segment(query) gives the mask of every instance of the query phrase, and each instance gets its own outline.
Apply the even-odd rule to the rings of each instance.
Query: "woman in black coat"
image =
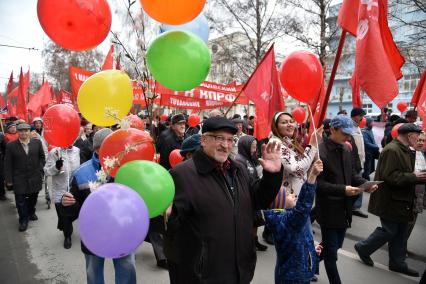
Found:
[[[256,138],[250,135],[246,135],[241,137],[238,142],[238,153],[235,158],[235,161],[239,162],[248,169],[249,177],[252,183],[262,177],[262,168],[258,161],[257,144]],[[257,234],[257,228],[264,225],[264,221],[260,210],[254,211],[254,223],[253,234],[256,248],[260,251],[264,251],[267,250],[267,246],[264,245],[259,242]]]

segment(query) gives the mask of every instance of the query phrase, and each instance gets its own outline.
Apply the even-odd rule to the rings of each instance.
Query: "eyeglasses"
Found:
[[[233,136],[232,138],[225,138],[225,137],[220,135],[206,134],[206,136],[208,136],[213,137],[216,142],[220,143],[224,143],[226,140],[227,144],[229,144],[233,145],[234,141],[234,140]]]

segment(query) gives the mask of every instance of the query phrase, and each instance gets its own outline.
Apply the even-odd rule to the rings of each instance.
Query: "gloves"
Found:
[[[61,169],[63,166],[63,161],[64,160],[60,159],[56,161],[56,165],[55,166],[57,170],[61,170]]]

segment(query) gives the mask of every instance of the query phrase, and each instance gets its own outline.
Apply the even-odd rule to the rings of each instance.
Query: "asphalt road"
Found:
[[[18,221],[12,193],[8,192],[8,201],[0,202],[0,284],[37,283],[85,283],[85,268],[84,257],[80,250],[78,227],[78,222],[74,222],[73,247],[69,250],[64,250],[62,233],[56,229],[57,216],[54,208],[48,210],[41,195],[37,207],[38,221],[31,222],[27,231],[23,233],[18,232]],[[343,249],[339,251],[338,265],[343,283],[418,283],[419,278],[413,278],[393,272],[387,271],[387,247],[383,247],[371,257],[375,262],[375,268],[367,267],[361,263],[354,252],[353,246],[355,242],[368,236],[379,223],[375,216],[370,215],[368,219],[354,217],[353,227],[348,230]],[[157,267],[150,243],[143,243],[136,252],[137,274],[138,283],[151,283],[156,284],[169,283],[167,271]],[[411,253],[407,261],[411,267],[423,272],[426,267],[426,213],[419,217],[408,246]],[[274,283],[275,250],[271,245],[266,252],[258,252],[258,261],[254,279],[252,283]],[[114,270],[111,260],[106,260],[105,273],[106,283],[114,283]],[[322,264],[318,283],[329,283]],[[315,237],[318,242],[321,238],[318,225],[314,225]]]

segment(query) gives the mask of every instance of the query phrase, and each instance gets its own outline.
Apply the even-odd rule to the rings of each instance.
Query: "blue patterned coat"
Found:
[[[266,226],[272,231],[274,239],[277,256],[277,260],[275,270],[275,283],[288,283],[286,281],[309,282],[314,275],[318,273],[319,263],[316,253],[313,239],[309,224],[309,218],[314,199],[316,186],[308,183],[304,183],[301,190],[294,208],[284,211],[279,211],[269,210],[264,212]]]

